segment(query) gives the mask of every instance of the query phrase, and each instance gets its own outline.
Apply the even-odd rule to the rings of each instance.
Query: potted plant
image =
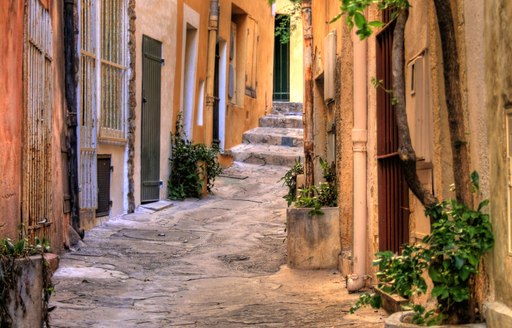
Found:
[[[335,167],[322,159],[319,159],[325,181],[309,188],[303,188],[297,180],[303,173],[303,167],[300,160],[296,160],[295,164],[281,179],[288,188],[288,192],[284,197],[288,202],[287,217],[287,239],[288,265],[293,268],[308,269],[317,269],[336,268],[338,264],[338,257],[341,251],[340,236],[337,202],[337,193]]]
[[[413,312],[407,313],[397,313],[389,318],[387,327],[409,327],[410,325],[400,325],[390,322],[401,322],[405,320],[416,325],[462,324],[480,322],[481,318],[475,313],[476,303],[471,291],[478,271],[482,256],[494,246],[494,239],[488,214],[482,212],[489,200],[482,201],[475,210],[455,200],[445,200],[425,212],[433,222],[430,234],[424,237],[421,243],[405,245],[401,255],[384,252],[377,253],[374,263],[380,270],[375,274],[379,280],[378,287],[382,292],[401,296],[409,301],[407,308]],[[381,302],[377,294],[363,294],[353,308],[352,312],[361,306],[367,304],[380,308]],[[417,297],[427,293],[436,303],[429,307],[416,301]],[[473,184],[472,191],[478,190],[478,176],[475,171],[472,175]],[[427,273],[433,288],[429,288],[425,278]]]
[[[42,327],[45,323],[49,328],[48,307],[49,298],[53,290],[51,279],[52,272],[45,258],[44,253],[49,251],[49,243],[45,240],[36,239],[35,245],[30,244],[27,239],[23,238],[16,242],[7,239],[0,239],[0,327]]]
[[[188,197],[194,197],[199,198],[211,191],[214,185],[215,178],[222,173],[222,169],[218,161],[219,148],[215,144],[211,147],[201,144],[194,144],[186,138],[180,116],[178,118],[175,134],[171,134],[171,141],[172,147],[169,161],[170,165],[170,175],[168,181],[168,198],[176,200],[182,200]]]

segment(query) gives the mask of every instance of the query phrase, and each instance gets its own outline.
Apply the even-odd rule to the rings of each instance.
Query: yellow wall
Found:
[[[134,168],[135,198],[136,205],[140,205],[141,163],[141,145],[142,67],[142,43],[143,35],[156,39],[162,43],[162,57],[165,61],[161,71],[161,87],[160,156],[160,180],[163,181],[163,186],[160,190],[160,197],[165,199],[167,182],[169,172],[168,161],[170,154],[170,131],[174,129],[173,116],[173,103],[175,99],[174,89],[176,72],[182,72],[178,68],[176,49],[177,22],[175,18],[177,14],[177,0],[162,0],[158,1],[140,0],[135,2],[137,15],[136,24],[136,97],[137,101],[136,116],[136,123],[137,128],[135,141]]]
[[[486,79],[486,104],[488,127],[490,174],[490,213],[496,241],[495,246],[490,257],[491,281],[491,291],[494,295],[496,301],[504,304],[508,309],[510,317],[512,305],[512,255],[509,244],[511,233],[509,226],[511,218],[507,203],[509,162],[507,164],[507,138],[505,120],[505,111],[511,107],[512,101],[512,76],[510,68],[512,64],[511,48],[512,40],[512,2],[501,0],[486,1],[485,24],[485,49],[493,49],[486,53],[485,59]],[[499,327],[498,322],[491,326]]]
[[[293,11],[293,4],[288,0],[276,0],[276,13],[290,15],[290,13],[296,13],[291,19],[290,44],[290,102],[303,102],[303,97],[304,82],[303,73],[303,31],[301,14],[300,10],[296,12]]]

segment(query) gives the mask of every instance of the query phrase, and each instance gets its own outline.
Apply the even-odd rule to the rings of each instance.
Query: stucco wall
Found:
[[[3,96],[0,100],[0,113],[3,117],[0,121],[0,170],[2,174],[0,181],[0,210],[3,215],[0,230],[0,237],[6,237],[17,238],[20,221],[21,205],[21,160],[23,116],[24,109],[23,100],[23,88],[22,71],[23,65],[24,1],[9,1],[0,7],[0,51],[2,55],[0,59],[0,64],[3,68],[0,72],[0,78],[3,82],[0,86],[0,92]],[[65,240],[64,232],[69,222],[69,216],[64,213],[64,195],[67,190],[67,166],[65,149],[66,113],[64,90],[64,63],[62,7],[62,2],[56,1],[49,1],[49,8],[52,23],[53,47],[52,70],[53,87],[52,92],[53,103],[52,142],[52,214],[49,239],[55,252],[61,251]]]
[[[229,149],[234,146],[241,143],[243,132],[258,126],[258,119],[270,111],[272,104],[274,35],[274,20],[270,4],[265,0],[250,1],[242,0],[220,0],[219,39],[228,42],[227,50],[229,54],[229,47],[231,19],[234,7],[239,12],[243,12],[257,23],[259,39],[257,48],[256,93],[256,98],[245,95],[243,91],[236,96],[243,98],[236,105],[227,103],[226,114],[225,149]],[[237,61],[237,70],[242,70],[241,79],[237,80],[237,85],[245,85],[243,79],[246,66],[246,62],[252,61],[246,57],[246,45],[243,40],[239,40],[237,54],[243,61]],[[219,96],[227,98],[227,87],[224,93]],[[226,66],[226,75],[229,76],[228,71]],[[243,37],[238,33],[237,38]],[[242,24],[241,28],[246,27]]]
[[[290,102],[298,102],[302,103],[303,99],[304,82],[303,73],[303,31],[301,15],[301,11],[293,12],[293,4],[288,0],[276,0],[276,13],[290,15],[290,13],[295,13],[295,16],[291,16],[290,41]]]
[[[170,132],[175,129],[173,117],[177,111],[174,107],[175,93],[173,92],[177,75],[181,76],[181,66],[177,62],[177,22],[177,0],[137,0],[136,5],[136,103],[137,103],[135,124],[137,128],[135,135],[134,170],[135,200],[136,206],[141,203],[140,193],[141,187],[141,124],[142,94],[142,64],[143,60],[142,51],[142,40],[144,35],[162,42],[162,57],[166,62],[161,68],[161,92],[160,125],[160,180],[164,181],[160,192],[160,198],[166,198],[167,183],[169,172],[168,159],[170,155]]]
[[[489,257],[490,263],[491,290],[495,296],[494,300],[501,303],[512,309],[512,263],[512,257],[509,248],[510,232],[508,228],[510,218],[507,208],[507,176],[508,172],[506,154],[505,110],[512,107],[512,49],[512,2],[504,0],[491,0],[485,2],[485,47],[487,51],[485,57],[486,104],[488,128],[490,176],[490,213],[496,241],[494,249]]]
[[[1,69],[0,74],[0,95],[0,114],[2,118],[0,122],[0,209],[2,216],[0,223],[0,237],[7,236],[13,238],[17,236],[17,230],[20,220],[21,184],[21,124],[23,103],[22,84],[23,38],[23,28],[24,6],[23,1],[15,0],[9,0],[0,7],[0,62]]]

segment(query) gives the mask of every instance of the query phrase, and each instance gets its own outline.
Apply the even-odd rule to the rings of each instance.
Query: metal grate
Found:
[[[398,154],[398,132],[392,102],[391,95],[382,89],[392,90],[392,49],[394,22],[390,22],[377,37],[377,79],[383,80],[383,88],[378,88],[377,95],[377,133],[379,209],[379,247],[380,251],[390,250],[396,253],[400,252],[402,245],[409,242],[409,202],[408,187],[404,178]]]
[[[98,204],[96,212],[96,217],[104,216],[108,216],[110,211],[111,204],[110,197],[111,173],[111,155],[98,155],[97,158],[98,166],[97,164],[98,196]]]
[[[125,139],[125,96],[126,92],[125,87],[126,64],[125,55],[127,52],[125,38],[126,40],[125,15],[125,0],[102,0],[100,13],[101,35],[101,119],[100,137],[115,139]]]
[[[24,78],[24,94],[25,100],[23,158],[22,196],[22,222],[30,238],[48,236],[47,227],[52,223],[52,141],[52,39],[51,18],[49,12],[41,4],[39,0],[26,0],[25,6],[24,64],[23,70]]]
[[[94,23],[94,0],[81,0],[80,15],[80,82],[80,169],[79,177],[80,191],[80,198],[79,200],[81,209],[95,209],[97,206],[97,185],[96,172],[97,168],[96,153],[96,104],[97,98],[96,77],[97,73],[96,64],[97,59],[95,46],[96,42]]]

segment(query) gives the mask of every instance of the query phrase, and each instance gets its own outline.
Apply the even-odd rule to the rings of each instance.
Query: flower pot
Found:
[[[333,269],[338,267],[338,257],[341,252],[340,232],[338,207],[332,207],[328,208],[320,208],[324,215],[310,215],[311,208],[287,208],[287,242],[288,264],[291,268],[302,269]]]
[[[385,328],[414,328],[425,327],[406,322],[407,319],[413,316],[414,312],[408,311],[403,312],[397,312],[388,317],[385,321]],[[431,328],[485,328],[487,327],[485,323],[476,323],[474,324],[451,325],[429,326]]]
[[[43,265],[42,256],[32,256],[28,258],[16,259],[14,265],[14,270],[16,277],[16,282],[14,286],[10,286],[8,303],[6,304],[7,311],[12,320],[13,327],[43,327],[43,272]]]

